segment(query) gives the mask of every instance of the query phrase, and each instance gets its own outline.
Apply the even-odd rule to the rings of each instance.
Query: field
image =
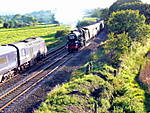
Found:
[[[70,27],[62,26],[58,26],[53,24],[51,25],[40,25],[28,27],[18,28],[4,29],[0,29],[0,45],[11,43],[18,42],[16,41],[27,39],[25,38],[36,37],[41,37],[45,39],[46,43],[46,44],[50,49],[50,47],[54,47],[56,45],[62,44],[62,42],[65,42],[58,39],[60,38],[55,38],[55,33],[60,30],[68,30],[69,28]]]
[[[86,17],[88,18],[83,18],[82,22],[83,21],[90,21],[95,22],[99,19],[95,17]]]

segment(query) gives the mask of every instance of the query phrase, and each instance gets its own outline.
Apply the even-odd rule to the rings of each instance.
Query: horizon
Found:
[[[80,1],[78,0],[74,1],[68,0],[63,0],[61,1],[57,0],[53,1],[49,0],[38,0],[40,1],[33,0],[29,0],[23,1],[17,0],[9,1],[9,5],[8,2],[8,0],[4,0],[6,1],[2,1],[2,5],[3,4],[0,8],[0,15],[11,15],[20,14],[22,15],[34,12],[50,10],[55,12],[55,16],[58,21],[65,24],[70,24],[75,23],[79,20],[82,19],[85,14],[85,10],[88,10],[98,8],[109,8],[116,0],[108,0],[105,2],[106,0],[98,0],[94,1],[90,0],[89,1],[85,0]],[[148,0],[142,0],[143,3],[150,3],[150,1]]]

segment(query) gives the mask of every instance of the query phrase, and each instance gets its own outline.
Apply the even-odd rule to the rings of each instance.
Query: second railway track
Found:
[[[7,80],[3,81],[5,82],[0,83],[0,87],[1,86],[6,83],[9,82],[10,82],[11,79],[13,79],[18,76],[22,74],[25,74],[27,72],[28,73],[32,72],[32,71],[37,69],[40,65],[45,63],[46,60],[50,58],[53,59],[54,58],[63,52],[65,49],[66,43],[65,45],[55,48],[49,51],[48,50],[47,56],[43,59],[41,60],[43,61],[38,62],[38,65],[34,65],[34,67],[32,66],[25,69],[20,73],[16,74],[12,77]],[[0,88],[0,94],[1,92],[2,88],[1,90]]]
[[[49,75],[55,71],[66,62],[70,59],[72,55],[68,54],[68,52],[64,52],[63,55],[60,50],[60,52],[61,53],[59,56],[58,53],[53,52],[55,53],[57,57],[52,59],[51,60],[52,56],[49,59],[48,56],[45,60],[46,64],[41,67],[38,67],[38,72],[36,71],[28,77],[17,83],[18,84],[13,85],[13,87],[9,88],[3,92],[1,92],[0,97],[0,112],[3,112],[3,110],[13,103],[16,100],[20,97],[22,96],[33,88],[44,79]],[[56,50],[57,52],[59,51],[57,50]],[[53,56],[54,58],[54,53]]]
[[[39,62],[37,62],[39,63],[35,65],[27,68],[22,71],[22,72],[17,74],[11,78],[2,83],[0,83],[0,95],[2,91],[6,89],[7,88],[3,88],[8,84],[10,84],[8,83],[14,80],[15,80],[16,77],[21,77],[21,75],[27,75],[38,69],[40,66],[45,64],[48,59],[52,59],[51,60],[55,59],[55,57],[56,57],[64,52],[65,52],[65,45],[61,46],[52,50],[48,52],[46,57]],[[24,79],[24,76],[23,77]]]

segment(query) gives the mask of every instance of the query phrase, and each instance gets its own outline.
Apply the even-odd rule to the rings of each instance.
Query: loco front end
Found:
[[[69,52],[74,52],[78,51],[79,47],[79,43],[77,37],[74,33],[70,33],[68,36],[68,40],[67,45],[68,49],[67,47],[68,51]]]

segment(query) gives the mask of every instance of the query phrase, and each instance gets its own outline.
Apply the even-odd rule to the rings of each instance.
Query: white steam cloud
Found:
[[[81,10],[73,9],[57,9],[55,13],[56,20],[57,20],[61,23],[69,25],[73,27],[77,24],[78,20],[81,20],[83,16],[83,13],[85,13]]]

